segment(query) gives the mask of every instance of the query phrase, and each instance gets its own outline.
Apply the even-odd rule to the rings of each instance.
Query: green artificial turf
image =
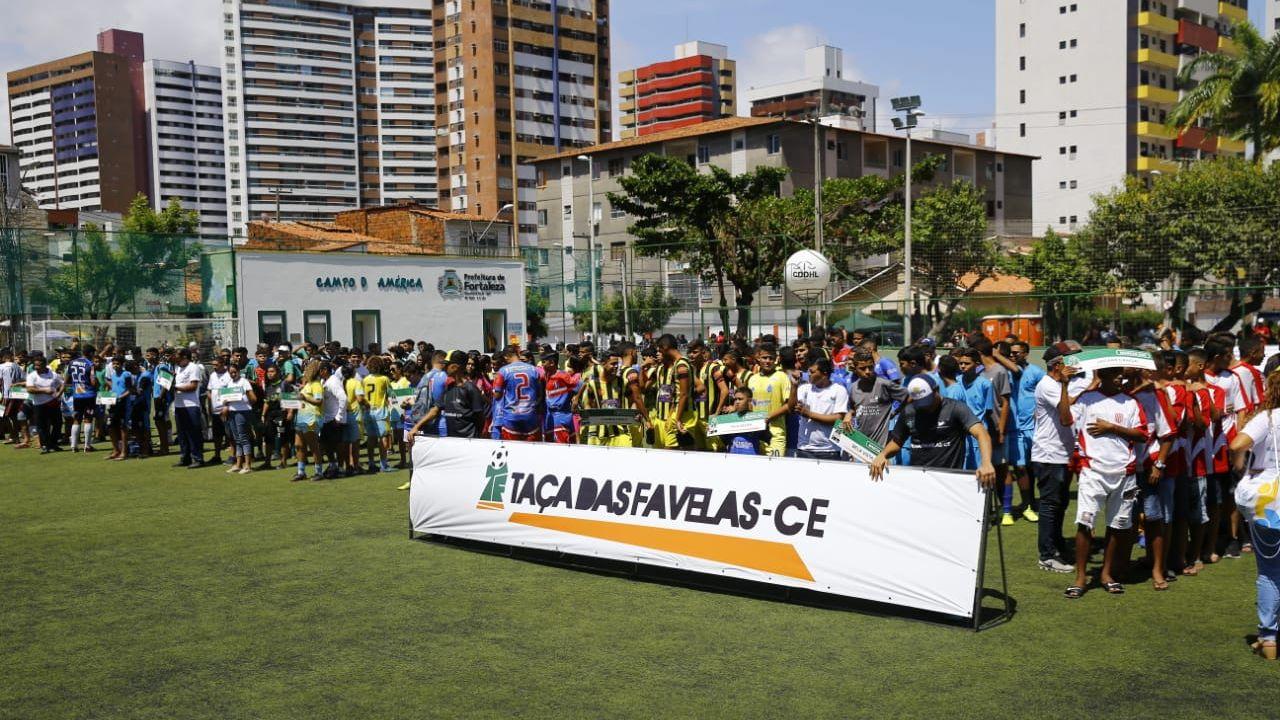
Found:
[[[813,608],[559,568],[407,538],[407,493],[394,491],[405,473],[294,485],[285,471],[230,477],[218,469],[174,471],[169,458],[113,463],[96,456],[44,456],[0,446],[0,716],[7,718],[791,717],[1086,717],[1181,718],[1276,717],[1280,668],[1249,655],[1243,639],[1255,626],[1252,558],[1224,562],[1159,594],[1136,584],[1121,598],[1093,589],[1079,602],[1060,597],[1068,578],[1035,568],[1033,524],[1021,522],[1005,534],[1016,615],[1009,624],[981,633],[920,622]]]

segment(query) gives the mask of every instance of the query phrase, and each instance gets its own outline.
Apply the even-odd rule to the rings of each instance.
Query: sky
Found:
[[[803,74],[803,50],[817,44],[834,45],[844,50],[845,77],[879,85],[883,108],[877,124],[882,131],[889,127],[887,98],[909,94],[922,95],[927,116],[922,124],[971,134],[990,126],[994,99],[994,0],[766,0],[613,0],[611,6],[613,80],[619,71],[672,57],[673,46],[686,40],[702,40],[728,45],[730,57],[738,61],[740,90],[799,77]],[[0,37],[0,70],[7,71],[92,49],[96,32],[113,26],[145,33],[147,57],[217,65],[221,38],[221,1],[207,0],[1,0],[0,17],[8,28]],[[9,142],[7,107],[0,114],[0,142]],[[1256,24],[1262,23],[1264,2],[1255,0],[1251,13]]]

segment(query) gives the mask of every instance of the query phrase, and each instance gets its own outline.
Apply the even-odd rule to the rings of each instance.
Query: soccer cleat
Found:
[[[1004,513],[1001,520],[1001,526],[1011,526],[1015,524],[1014,516],[1010,513]]]
[[[396,488],[399,491],[406,491],[410,489],[411,483],[407,481],[401,485]]]
[[[1040,516],[1034,510],[1027,506],[1022,512],[1022,518],[1029,522],[1038,522]]]

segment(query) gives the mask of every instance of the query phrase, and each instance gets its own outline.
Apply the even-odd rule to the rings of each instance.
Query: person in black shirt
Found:
[[[871,464],[871,479],[877,481],[881,479],[890,458],[896,456],[907,440],[911,440],[910,466],[958,469],[964,468],[967,436],[973,436],[978,442],[981,460],[976,473],[977,478],[984,487],[994,487],[996,475],[991,462],[992,450],[990,437],[983,424],[968,408],[965,403],[941,397],[934,379],[921,373],[910,380],[907,387],[910,402],[903,407],[897,424],[890,433],[889,441],[880,454]]]
[[[450,356],[446,365],[447,385],[439,404],[433,406],[415,428],[415,432],[420,427],[430,427],[439,415],[443,414],[446,426],[446,435],[450,437],[471,438],[479,437],[489,403],[485,395],[475,384],[466,372],[467,354],[460,351],[454,351]]]

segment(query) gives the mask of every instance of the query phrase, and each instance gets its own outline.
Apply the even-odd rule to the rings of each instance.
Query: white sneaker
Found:
[[[1040,560],[1038,564],[1041,570],[1064,574],[1075,572],[1075,566],[1061,561],[1056,558],[1051,558],[1046,560]]]

